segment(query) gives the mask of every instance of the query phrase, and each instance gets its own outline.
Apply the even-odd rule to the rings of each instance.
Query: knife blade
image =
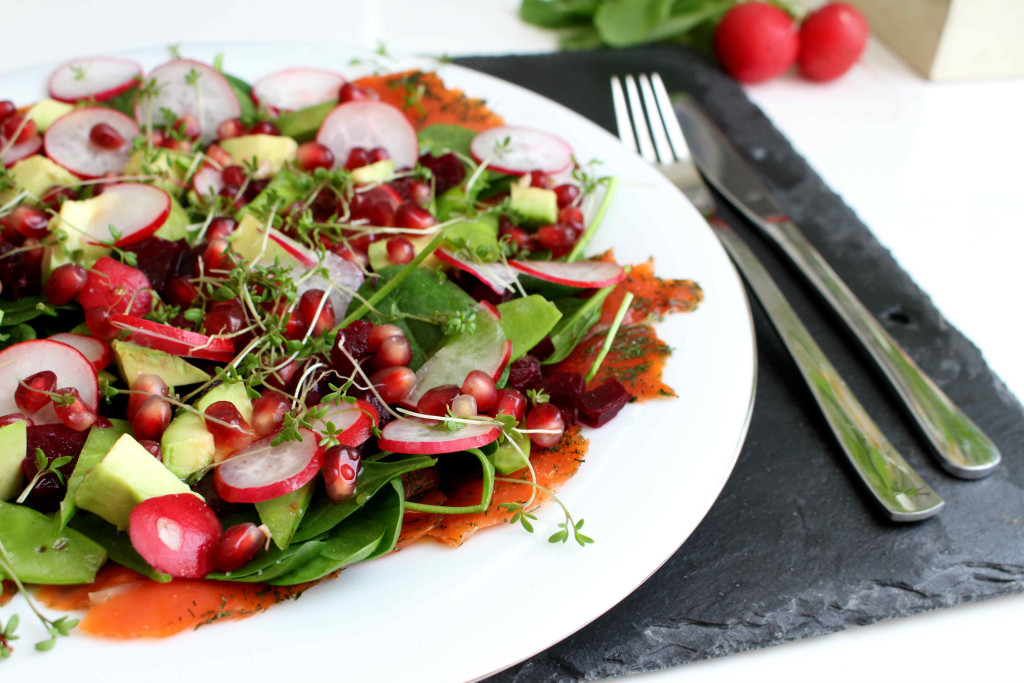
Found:
[[[878,322],[789,218],[750,165],[695,100],[686,94],[675,98],[675,111],[696,164],[709,183],[749,220],[778,245],[846,324],[887,378],[945,470],[959,478],[976,479],[989,475],[1002,459],[997,447],[948,397],[917,365]]]

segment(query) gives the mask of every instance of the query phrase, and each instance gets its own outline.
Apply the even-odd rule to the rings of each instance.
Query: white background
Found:
[[[1024,396],[1024,364],[1021,360],[1020,324],[1021,256],[1024,251],[1024,219],[1021,215],[1024,147],[1020,121],[1024,100],[1024,79],[947,84],[929,83],[915,74],[885,47],[873,41],[861,63],[840,81],[825,85],[805,83],[793,74],[746,91],[826,181],[853,208],[951,322],[979,346],[991,366],[1017,396]],[[391,52],[452,55],[545,52],[556,48],[553,34],[521,24],[514,14],[519,0],[333,0],[228,2],[183,0],[172,3],[118,0],[0,0],[0,70],[6,71],[72,57],[181,42],[304,41],[375,47],[382,40]],[[839,633],[639,677],[648,681],[845,681],[913,679],[974,680],[1018,669],[1019,621],[1024,597],[1009,597]]]

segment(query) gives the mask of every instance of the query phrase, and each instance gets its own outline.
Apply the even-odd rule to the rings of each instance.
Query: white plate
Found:
[[[680,397],[628,405],[613,422],[588,434],[592,440],[585,464],[558,494],[595,542],[585,548],[545,542],[562,516],[553,503],[541,508],[535,535],[510,525],[481,532],[456,551],[427,540],[399,553],[345,570],[339,579],[323,583],[301,596],[244,621],[219,623],[166,639],[123,642],[97,639],[80,634],[62,640],[54,651],[39,656],[30,645],[40,633],[20,598],[0,611],[4,620],[15,608],[23,618],[16,654],[0,664],[3,680],[31,680],[41,671],[74,670],[76,680],[129,681],[234,680],[465,681],[483,677],[521,661],[572,634],[626,597],[677,550],[708,511],[730,474],[745,434],[753,399],[755,353],[748,307],[737,273],[695,209],[663,177],[624,148],[609,133],[567,109],[517,86],[455,65],[436,65],[446,82],[485,100],[510,123],[538,127],[565,137],[581,160],[602,159],[601,172],[620,176],[620,191],[590,251],[596,253],[614,245],[620,262],[638,262],[654,255],[660,276],[696,279],[706,296],[697,313],[670,316],[657,329],[674,349],[663,376]],[[224,49],[226,70],[249,80],[288,66],[320,66],[352,74],[351,52],[339,47],[300,45],[244,45],[225,48],[186,47],[183,55],[209,61]],[[22,105],[42,97],[50,66],[0,77],[0,94]],[[167,60],[165,49],[128,53],[148,68]]]

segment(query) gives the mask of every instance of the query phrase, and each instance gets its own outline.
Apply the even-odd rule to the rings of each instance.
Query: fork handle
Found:
[[[793,223],[787,220],[771,221],[748,214],[751,219],[788,254],[791,259],[845,322],[892,384],[946,471],[959,478],[976,479],[989,475],[1002,459],[997,447],[935,384],[890,336]]]
[[[902,457],[879,429],[819,347],[763,266],[749,248],[726,224],[711,218],[710,224],[759,300],[794,360],[848,459],[870,492],[892,520],[900,522],[918,521],[933,516],[945,503]]]

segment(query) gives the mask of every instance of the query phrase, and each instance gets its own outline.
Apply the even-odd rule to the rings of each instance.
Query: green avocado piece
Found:
[[[247,422],[251,423],[253,410],[252,401],[249,397],[244,382],[224,382],[208,390],[195,404],[195,408],[204,413],[206,408],[216,402],[223,401],[228,401],[234,404]]]
[[[61,585],[90,583],[95,580],[96,571],[106,562],[107,554],[101,546],[75,530],[61,527],[58,519],[24,506],[0,502],[0,540],[13,573],[24,583]],[[5,578],[4,572],[0,569],[0,578]]]
[[[497,447],[495,451],[487,456],[496,471],[502,475],[507,475],[527,467],[531,446],[531,441],[527,435],[517,432],[512,432],[515,444],[519,447],[519,451],[505,439]]]
[[[186,480],[193,474],[212,464],[216,448],[213,436],[206,427],[203,418],[191,412],[183,412],[173,418],[161,438],[161,452],[164,466],[179,479]]]
[[[74,105],[47,98],[45,98],[35,103],[28,111],[26,116],[36,123],[39,133],[45,132],[57,119],[74,110]]]
[[[254,134],[221,140],[219,144],[239,164],[252,164],[257,168],[256,177],[261,178],[269,177],[279,172],[287,162],[294,160],[296,156],[298,145],[294,139],[283,135]]]
[[[284,113],[277,119],[276,124],[282,136],[293,138],[299,142],[304,142],[314,139],[324,119],[339,104],[335,101],[328,101],[291,112]]]
[[[75,467],[67,483],[67,493],[61,503],[60,510],[61,526],[66,525],[75,514],[77,510],[74,499],[75,493],[88,473],[110,450],[121,436],[128,432],[128,423],[123,420],[112,419],[110,427],[102,428],[94,426],[90,430],[88,436],[76,462]]]
[[[19,495],[22,489],[23,481],[22,463],[26,455],[27,447],[27,422],[20,420],[0,427],[0,501],[12,500]]]
[[[169,386],[174,387],[207,381],[211,378],[207,373],[185,361],[183,358],[155,349],[148,348],[131,342],[115,340],[110,345],[122,377],[130,388],[139,374],[153,374],[159,376]]]
[[[25,190],[32,199],[38,199],[48,190],[56,186],[69,186],[78,184],[80,180],[62,167],[40,154],[36,154],[16,162],[9,170],[14,187],[0,192],[0,205],[5,204],[12,200],[20,192]]]
[[[130,513],[137,504],[150,498],[166,495],[191,492],[188,486],[177,478],[172,472],[157,460],[129,434],[123,434],[107,453],[84,477],[74,495],[75,504],[80,508],[94,513],[123,530],[128,528]]]
[[[557,196],[554,191],[549,189],[511,184],[510,189],[510,208],[526,223],[530,225],[542,225],[556,222],[558,214]]]
[[[351,173],[352,181],[358,184],[369,184],[382,183],[391,180],[395,172],[395,164],[394,160],[388,159],[383,160],[353,169]]]
[[[191,232],[189,228],[192,224],[187,213],[178,200],[173,195],[169,195],[171,201],[169,214],[166,220],[154,234],[154,236],[171,241],[176,241],[182,239],[186,239],[190,236]]]
[[[498,304],[497,308],[501,316],[500,323],[505,335],[513,344],[510,362],[514,361],[523,356],[546,336],[554,327],[562,316],[561,311],[552,303],[540,295],[534,294]]]
[[[276,546],[282,550],[288,547],[307,509],[312,498],[315,486],[315,479],[302,487],[288,494],[255,504],[256,509],[262,523],[266,525]]]

